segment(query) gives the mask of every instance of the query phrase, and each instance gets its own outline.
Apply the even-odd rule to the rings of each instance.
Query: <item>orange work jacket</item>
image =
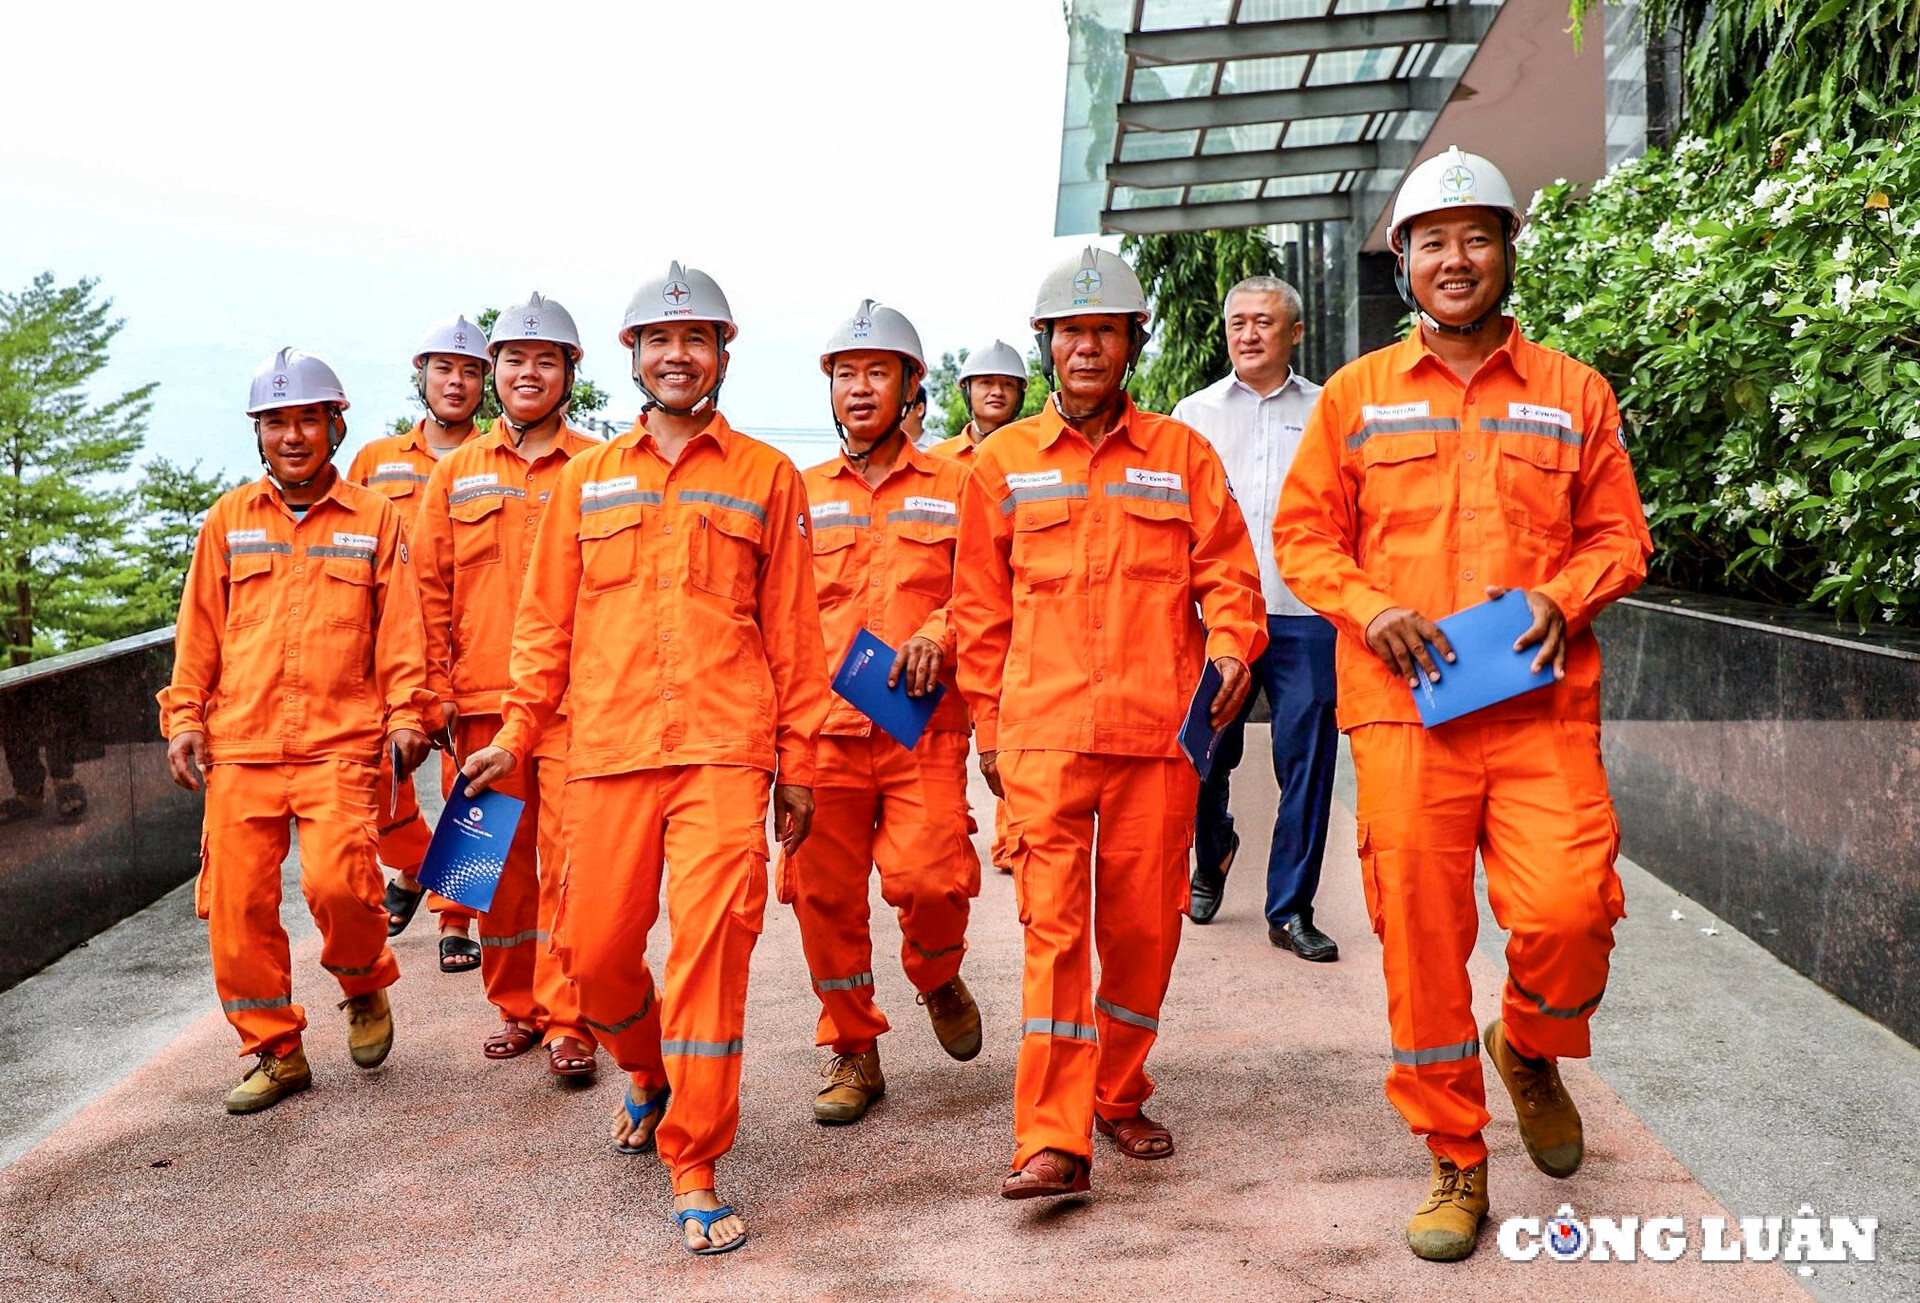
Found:
[[[163,735],[205,732],[212,762],[282,763],[332,759],[378,762],[384,736],[402,727],[426,732],[426,712],[433,699],[426,686],[418,596],[399,512],[385,497],[335,474],[325,495],[296,517],[267,476],[224,494],[212,507],[197,540],[176,626],[175,666],[169,686],[159,693]]]
[[[598,441],[563,424],[548,451],[531,464],[515,450],[505,422],[442,457],[429,479],[412,532],[425,633],[429,688],[443,701],[453,701],[463,714],[500,714],[502,697],[511,683],[512,632],[539,525],[566,464],[575,455],[598,446]]]
[[[1652,548],[1612,389],[1597,372],[1559,352],[1531,343],[1508,317],[1508,338],[1466,383],[1414,333],[1343,368],[1328,381],[1309,421],[1275,515],[1274,543],[1282,577],[1294,593],[1337,624],[1338,715],[1342,729],[1380,721],[1418,722],[1412,689],[1369,649],[1364,632],[1389,608],[1405,606],[1435,620],[1486,600],[1486,586],[1532,589],[1552,599],[1566,619],[1569,639],[1565,680],[1481,711],[1482,717],[1599,719],[1600,653],[1589,623],[1605,604],[1635,589],[1645,577]]]
[[[939,644],[943,658],[941,681],[948,689],[928,725],[931,730],[966,731],[967,711],[954,680],[955,645],[948,609],[952,594],[960,494],[968,472],[952,459],[937,459],[906,444],[896,465],[878,487],[871,486],[841,455],[808,470],[803,476],[808,498],[814,574],[829,672],[837,669],[862,626],[896,649],[916,635]],[[833,695],[823,731],[831,735],[871,735],[870,718],[837,695]]]
[[[512,638],[512,687],[503,699],[504,726],[496,741],[522,760],[567,693],[570,713],[569,777],[592,777],[676,765],[737,763],[776,772],[781,783],[810,786],[829,691],[806,527],[806,498],[799,474],[782,453],[730,427],[718,413],[669,465],[641,419],[627,434],[575,456],[564,469],[539,531]]]
[[[350,481],[371,488],[394,503],[410,530],[419,511],[425,486],[438,460],[429,448],[424,431],[424,421],[419,421],[408,432],[376,439],[363,447],[356,453],[346,474]]]
[[[1251,541],[1217,454],[1200,434],[1181,422],[1140,411],[1128,399],[1119,422],[1096,449],[1062,419],[1053,403],[1034,416],[1001,428],[978,446],[963,500],[953,615],[959,638],[959,683],[971,706],[980,750],[1043,749],[1149,757],[1179,757],[1177,736],[1205,661],[1225,656],[1251,664],[1266,645],[1265,613]]]
[[[973,422],[968,422],[961,432],[942,440],[926,450],[929,456],[957,461],[969,467],[972,463],[977,446],[972,436]]]

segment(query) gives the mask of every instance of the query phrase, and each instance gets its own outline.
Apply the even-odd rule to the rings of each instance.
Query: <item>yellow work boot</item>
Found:
[[[926,1007],[936,1036],[944,1049],[954,1060],[967,1061],[978,1055],[982,1042],[981,1023],[978,1008],[963,979],[958,975],[940,987],[920,995],[917,1001]]]
[[[1567,1094],[1554,1061],[1545,1058],[1538,1069],[1521,1060],[1506,1037],[1503,1021],[1495,1018],[1483,1031],[1484,1050],[1496,1067],[1515,1108],[1521,1137],[1533,1164],[1546,1175],[1562,1179],[1573,1175],[1583,1163],[1584,1151],[1582,1123],[1576,1107]]]
[[[284,1057],[263,1051],[241,1081],[225,1097],[225,1108],[231,1114],[248,1114],[266,1109],[292,1094],[308,1089],[312,1083],[311,1073],[302,1046],[297,1044]]]
[[[876,1047],[860,1054],[841,1054],[834,1056],[824,1072],[829,1084],[817,1093],[812,1110],[816,1121],[824,1125],[846,1125],[861,1120],[873,1102],[885,1094],[885,1084]]]
[[[1432,1155],[1432,1186],[1423,1203],[1407,1223],[1407,1242],[1414,1255],[1429,1261],[1456,1261],[1468,1257],[1476,1246],[1479,1229],[1488,1212],[1487,1160],[1463,1171],[1448,1159]]]
[[[348,1043],[353,1062],[363,1070],[379,1066],[389,1054],[393,1044],[394,1030],[390,1003],[384,989],[341,1001],[339,1007],[348,1011]]]

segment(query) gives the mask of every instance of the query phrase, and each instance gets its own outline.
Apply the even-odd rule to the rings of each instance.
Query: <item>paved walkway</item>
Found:
[[[754,1242],[729,1258],[689,1258],[667,1220],[668,1182],[656,1159],[617,1157],[602,1138],[621,1088],[617,1072],[585,1091],[553,1084],[538,1056],[490,1064],[478,1050],[493,1022],[476,978],[439,975],[424,914],[397,944],[405,976],[394,992],[399,1042],[387,1066],[369,1075],[352,1069],[310,932],[295,952],[316,1088],[258,1117],[227,1118],[218,1101],[239,1070],[232,1035],[213,1007],[201,941],[176,896],[0,998],[0,1162],[0,1298],[41,1300],[303,1298],[675,1297],[697,1299],[1103,1299],[1422,1300],[1435,1298],[1700,1299],[1913,1298],[1898,1263],[1826,1267],[1803,1283],[1777,1264],[1505,1262],[1493,1239],[1499,1217],[1548,1215],[1568,1200],[1584,1215],[1711,1217],[1722,1206],[1618,1094],[1583,1064],[1565,1072],[1588,1124],[1588,1166],[1571,1182],[1551,1182],[1528,1164],[1497,1083],[1491,1132],[1494,1216],[1472,1260],[1446,1268],[1415,1261],[1400,1230],[1426,1176],[1425,1157],[1380,1093],[1388,1058],[1379,954],[1361,904],[1349,801],[1336,811],[1319,919],[1344,947],[1340,964],[1310,967],[1267,946],[1250,857],[1214,926],[1189,928],[1164,1019],[1153,1112],[1175,1130],[1180,1152],[1168,1162],[1132,1163],[1100,1141],[1093,1198],[1016,1206],[995,1194],[1009,1156],[1021,947],[1009,880],[990,874],[978,903],[967,974],[986,1017],[987,1049],[967,1066],[944,1058],[896,967],[878,964],[880,998],[896,1025],[883,1044],[890,1094],[858,1127],[824,1130],[807,1113],[821,1057],[810,1045],[814,1012],[790,909],[772,904],[754,963],[741,1139],[720,1180],[753,1225]],[[1830,1000],[1822,1016],[1913,1080],[1919,1057]],[[1622,956],[1650,954],[1659,923],[1636,903],[1658,893],[1633,869]],[[1235,805],[1254,828],[1272,818],[1272,782],[1253,761],[1242,767]],[[1474,976],[1490,1017],[1500,969],[1482,950]],[[1822,1208],[1900,1220],[1911,1208]],[[1642,1058],[1631,1088],[1657,1101]],[[1753,1205],[1733,1213],[1792,1215],[1794,1205]],[[1882,1259],[1901,1235],[1882,1231]]]

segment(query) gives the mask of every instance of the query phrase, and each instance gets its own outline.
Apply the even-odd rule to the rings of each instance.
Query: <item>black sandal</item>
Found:
[[[390,938],[400,936],[408,927],[426,892],[424,887],[411,891],[400,886],[398,880],[392,880],[386,886],[383,904],[389,916],[388,933]]]
[[[479,968],[482,952],[480,946],[469,938],[464,936],[450,934],[441,936],[439,943],[439,966],[442,973],[459,973]],[[467,962],[450,962],[460,958]]]

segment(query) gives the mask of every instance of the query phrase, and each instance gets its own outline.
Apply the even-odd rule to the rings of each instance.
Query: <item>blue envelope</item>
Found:
[[[463,796],[463,786],[458,786],[448,799],[432,837],[426,858],[416,877],[428,889],[481,913],[490,909],[525,802],[490,789],[473,798]]]
[[[831,684],[837,693],[908,750],[913,750],[947,689],[937,683],[932,691],[922,697],[909,697],[904,680],[896,687],[888,688],[888,679],[898,653],[863,627],[858,632]]]
[[[1203,783],[1208,779],[1224,729],[1214,729],[1209,722],[1209,716],[1214,702],[1223,685],[1223,678],[1217,667],[1209,660],[1188,706],[1186,717],[1178,736],[1179,745],[1195,768]]]
[[[1428,646],[1441,675],[1438,683],[1427,682],[1422,671],[1422,684],[1413,694],[1423,725],[1429,728],[1553,683],[1551,665],[1536,674],[1528,669],[1539,650],[1537,645],[1520,652],[1513,651],[1513,643],[1532,625],[1532,614],[1522,593],[1513,589],[1497,599],[1472,606],[1436,622],[1448,638],[1457,660],[1450,665]]]

